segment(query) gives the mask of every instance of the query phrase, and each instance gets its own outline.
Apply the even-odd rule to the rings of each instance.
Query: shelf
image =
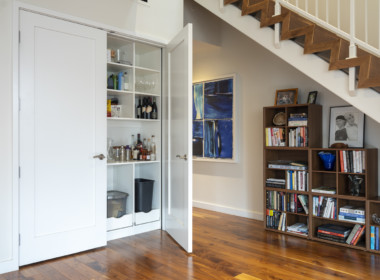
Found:
[[[161,71],[159,70],[148,68],[137,66],[135,66],[135,69],[139,71],[154,73],[160,73]]]
[[[336,194],[329,194],[325,193],[311,192],[311,195],[314,196],[318,196],[331,197],[336,198],[339,196]]]
[[[161,95],[152,93],[138,92],[136,90],[135,95],[140,96],[148,96],[157,97],[161,97],[159,96]]]
[[[285,231],[277,230],[278,229],[265,228],[265,230],[279,233],[286,234],[292,236],[294,236],[303,238],[307,239],[308,237],[308,235],[306,235],[294,233],[289,232]]]
[[[161,162],[157,160],[153,161],[145,161],[131,160],[133,161],[121,162],[107,162],[107,166],[120,166],[124,165],[139,164],[148,164],[157,163]]]
[[[349,175],[360,175],[364,176],[367,174],[363,173],[356,173],[342,172],[338,172],[338,174]]]
[[[158,122],[161,120],[157,119],[145,119],[129,118],[120,118],[108,117],[107,120],[114,121],[130,121],[147,122]]]
[[[280,146],[265,146],[265,149],[274,150],[307,150],[310,148],[306,147],[296,147]]]
[[[307,173],[308,169],[303,170],[291,169],[276,168],[270,168],[268,167],[265,169],[270,170],[281,170],[286,171],[290,170],[295,171],[306,171]]]
[[[380,196],[376,196],[378,197],[372,197],[368,199],[370,202],[376,203],[380,203]]]
[[[286,189],[276,188],[270,187],[266,187],[266,190],[269,191],[274,191],[285,192],[292,193],[303,194],[308,195],[309,193],[308,191],[304,191],[294,190]]]
[[[133,66],[131,65],[116,63],[112,62],[108,62],[107,65],[107,71],[112,72],[120,72],[126,70],[132,70],[133,68]]]
[[[337,172],[336,171],[332,171],[320,170],[312,170],[313,173],[321,173],[332,174],[336,174]]]
[[[280,212],[293,215],[304,216],[308,217],[309,215],[310,214],[301,213],[287,212],[289,211],[276,210],[267,208],[267,210],[273,211]]]
[[[366,245],[362,243],[364,242],[360,242],[359,245],[353,246],[355,245],[350,245],[346,243],[341,243],[328,240],[323,239],[316,237],[312,237],[312,240],[317,241],[324,242],[326,243],[335,245],[340,246],[351,248],[362,250],[366,250],[365,246]]]
[[[312,217],[314,218],[328,221],[337,222],[349,224],[354,224],[365,225],[365,223],[361,223],[353,221],[348,221],[336,219],[328,218],[321,217],[315,216],[313,215]]]
[[[120,96],[123,95],[133,94],[133,91],[116,90],[111,89],[107,89],[107,94],[110,95]]]
[[[359,196],[343,195],[338,195],[339,200],[340,199],[351,200],[362,201],[366,201],[366,198],[363,196]]]

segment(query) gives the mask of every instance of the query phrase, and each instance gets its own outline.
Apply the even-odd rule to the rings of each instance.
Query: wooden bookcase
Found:
[[[264,213],[265,217],[264,224],[266,230],[272,231],[335,245],[378,253],[380,253],[380,251],[370,250],[370,226],[379,226],[374,224],[371,217],[373,213],[377,213],[380,217],[380,196],[378,196],[378,153],[377,149],[341,149],[321,148],[322,144],[322,108],[320,105],[308,104],[299,104],[297,105],[291,105],[264,107],[263,113],[264,161],[263,183],[264,187]],[[334,224],[352,227],[356,224],[354,221],[340,221],[337,216],[336,219],[318,217],[313,215],[313,196],[318,196],[331,197],[337,200],[337,213],[339,212],[339,208],[346,205],[359,206],[365,208],[365,219],[366,231],[365,238],[355,246],[331,241],[318,238],[316,233],[318,226],[325,224]],[[299,213],[294,213],[286,211],[276,211],[286,213],[286,226],[301,222],[307,224],[309,231],[307,236],[279,230],[267,227],[266,215],[267,213],[267,191],[273,191],[301,195],[306,195],[309,203],[308,208],[308,215],[303,212]],[[302,161],[308,163],[308,189],[305,191],[274,188],[266,186],[266,178],[286,179],[286,175],[287,169],[268,168],[268,161],[281,160]],[[288,120],[290,113],[307,113],[308,147],[288,147],[288,135],[289,131],[292,127],[287,126],[288,123],[282,126],[275,126],[272,121],[274,116],[279,112],[284,112]],[[340,151],[361,151],[365,156],[363,173],[353,173],[343,172],[340,167]],[[285,132],[285,146],[266,146],[266,128],[273,128],[276,127],[283,128]],[[359,196],[352,196],[349,192],[349,175],[358,175],[364,178]],[[326,152],[335,153],[336,157],[335,165],[333,171],[326,171],[318,155],[321,151]],[[324,194],[313,192],[312,189],[322,186],[327,186],[335,188],[337,194]]]
[[[322,143],[322,108],[320,105],[310,104],[299,104],[295,105],[288,105],[265,107],[263,113],[264,139],[264,213],[266,217],[267,210],[274,210],[272,209],[267,209],[267,191],[279,191],[288,194],[306,195],[309,199],[309,190],[305,191],[273,188],[266,186],[266,179],[269,178],[286,179],[286,175],[287,169],[275,168],[268,168],[268,162],[276,160],[287,160],[309,162],[309,151],[311,147],[320,147]],[[307,131],[308,137],[308,145],[305,147],[289,147],[289,131],[298,127],[288,126],[288,119],[291,114],[299,114],[301,113],[307,113],[307,126],[304,126]],[[267,128],[281,128],[284,130],[285,146],[267,146],[266,131]],[[280,211],[287,214],[286,221],[286,226],[289,226],[298,222],[309,224],[309,215],[302,213],[294,213],[287,211]],[[286,119],[286,124],[282,126],[275,126],[273,123],[274,116],[280,112],[285,113]],[[265,218],[265,228],[268,230],[301,237],[305,238],[309,238],[309,236],[300,235],[267,227]],[[310,224],[309,226],[309,233],[310,231]]]

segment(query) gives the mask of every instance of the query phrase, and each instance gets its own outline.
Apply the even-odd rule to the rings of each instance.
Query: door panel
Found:
[[[192,95],[191,91],[192,81],[192,25],[189,24],[169,43],[167,52],[168,58],[168,138],[168,189],[166,195],[166,203],[164,212],[165,218],[165,227],[167,232],[188,252],[192,252],[192,133]]]
[[[92,157],[97,154],[106,154],[106,115],[105,108],[106,100],[105,85],[106,69],[106,34],[102,31],[32,13],[21,11],[20,75],[20,98],[21,102],[20,121],[20,165],[21,169],[20,190],[20,231],[21,235],[20,258],[20,266],[105,245],[106,241],[106,162]]]

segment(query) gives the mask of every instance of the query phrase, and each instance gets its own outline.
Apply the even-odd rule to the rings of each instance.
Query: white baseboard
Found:
[[[206,202],[198,201],[193,200],[193,207],[219,212],[232,215],[248,218],[263,221],[263,213],[261,212],[251,211],[243,209],[234,208],[216,204]]]

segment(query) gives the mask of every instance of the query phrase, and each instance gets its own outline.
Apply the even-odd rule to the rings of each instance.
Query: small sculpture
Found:
[[[355,196],[359,196],[361,183],[363,182],[363,178],[356,175],[352,176],[353,175],[348,175],[349,178],[351,182],[350,183],[350,189],[351,195]]]
[[[380,219],[376,213],[375,212],[372,216],[372,220],[375,224],[380,225]]]

